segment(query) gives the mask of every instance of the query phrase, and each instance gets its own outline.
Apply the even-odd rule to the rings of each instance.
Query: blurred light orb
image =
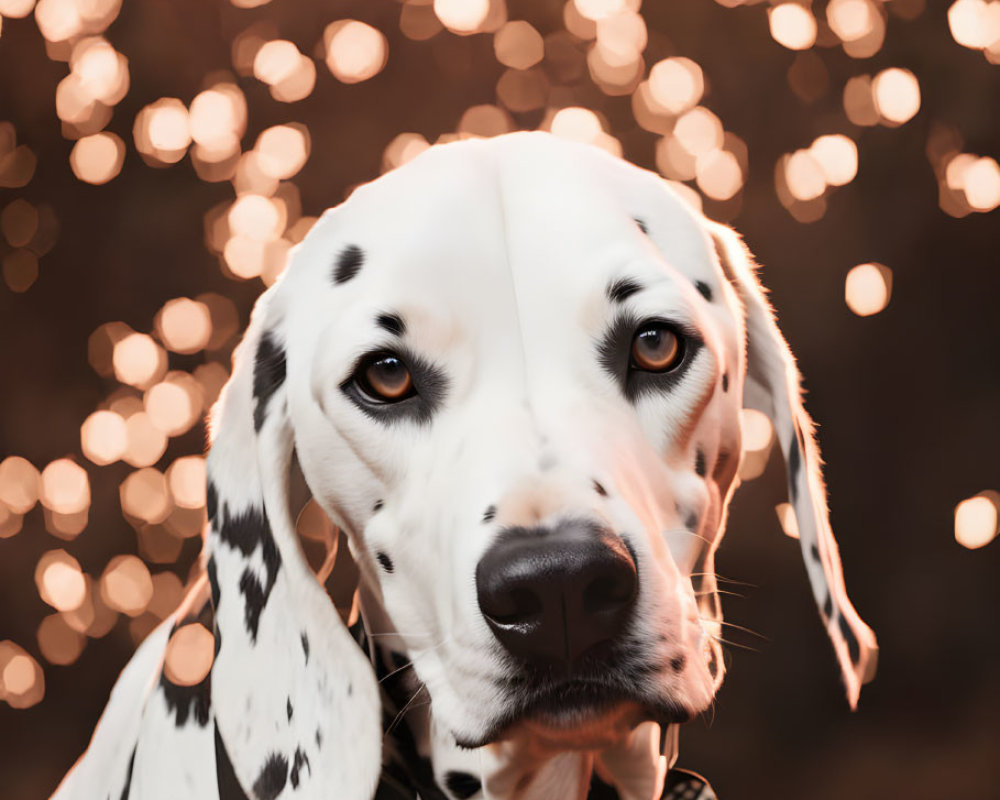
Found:
[[[33,252],[27,249],[21,249],[9,253],[3,258],[2,269],[4,280],[10,290],[17,293],[24,293],[34,284],[38,277],[38,258]]]
[[[856,266],[849,271],[845,281],[845,300],[850,310],[859,316],[871,316],[883,310],[888,303],[891,295],[891,271],[883,265],[875,263],[867,263]]]
[[[213,662],[215,641],[212,633],[199,623],[195,622],[178,627],[171,636],[166,648],[164,669],[167,679],[178,686],[193,686],[202,682],[209,673]]]
[[[105,131],[80,138],[75,144],[70,155],[70,166],[75,176],[81,181],[95,185],[103,185],[119,175],[124,162],[125,148],[123,141],[116,134]]]
[[[818,136],[809,148],[809,152],[821,168],[826,183],[835,186],[843,186],[853,180],[857,173],[858,165],[858,151],[855,142],[848,137],[840,134]]]
[[[808,150],[799,150],[788,156],[785,166],[785,177],[789,190],[794,198],[801,201],[813,200],[822,196],[826,189],[826,180],[821,166]]]
[[[859,75],[849,79],[845,85],[843,96],[843,103],[846,115],[851,122],[860,126],[875,126],[879,120],[879,112],[875,105],[872,86],[872,78],[868,75]]]
[[[268,4],[272,0],[229,0],[234,7],[245,9],[256,8]]]
[[[682,114],[697,105],[704,93],[704,77],[700,66],[689,58],[675,57],[659,61],[651,68],[649,76],[649,90],[657,104],[673,114]]]
[[[179,578],[172,572],[164,571],[151,576],[154,589],[151,601],[146,611],[161,619],[167,617],[177,608],[184,596],[183,586]]]
[[[201,408],[196,407],[190,394],[179,384],[166,380],[152,386],[145,394],[144,405],[151,423],[170,437],[178,436],[188,431],[197,419]]]
[[[0,641],[0,699],[4,700],[13,708],[21,709],[31,707],[43,699],[45,688],[44,675],[39,664],[23,649],[8,641]]]
[[[0,15],[11,18],[22,18],[30,14],[35,5],[35,0],[0,0]]]
[[[441,22],[449,31],[462,35],[475,34],[486,20],[490,9],[490,0],[434,0],[433,7],[435,13]]]
[[[976,159],[964,170],[962,185],[968,204],[976,211],[983,212],[991,211],[1000,204],[1000,165],[992,158],[985,157]]]
[[[253,74],[259,80],[272,86],[292,76],[298,67],[302,55],[294,43],[287,40],[275,39],[264,43],[256,53],[253,63]]]
[[[42,600],[58,611],[73,611],[82,605],[86,597],[86,582],[78,561],[62,549],[45,552],[37,563],[34,576],[36,585]]]
[[[9,456],[0,463],[0,500],[8,509],[17,514],[23,515],[32,509],[38,501],[41,488],[41,481],[39,472],[30,462],[20,456]]]
[[[493,42],[494,50],[497,60],[505,66],[518,69],[528,69],[541,61],[544,56],[544,42],[540,33],[529,23],[523,20],[506,22],[494,36]]]
[[[687,152],[694,156],[706,154],[720,148],[723,142],[724,134],[722,123],[716,115],[705,107],[697,106],[683,114],[677,121],[673,130],[674,135]]]
[[[1000,36],[1000,6],[995,2],[988,3],[981,0],[957,0],[950,7],[947,13],[949,27],[953,38],[958,44],[971,49],[984,49],[994,44]]]
[[[100,579],[101,596],[110,608],[135,618],[144,611],[152,598],[153,590],[152,579],[146,566],[138,557],[131,555],[122,555],[114,558],[109,562]]]
[[[873,79],[872,89],[875,105],[882,117],[896,124],[903,124],[913,117],[920,109],[921,99],[919,84],[914,74],[909,70],[898,68],[889,68],[878,73]]]
[[[954,514],[955,540],[966,548],[973,549],[983,547],[996,537],[998,526],[998,509],[994,499],[984,493],[962,501],[956,506]]]
[[[140,333],[131,333],[115,344],[112,357],[112,363],[116,379],[123,383],[141,388],[153,381],[161,368],[161,360],[166,358],[159,347],[149,335]]]
[[[74,514],[89,508],[91,497],[89,479],[85,470],[67,457],[50,462],[41,473],[41,485],[40,500],[45,507],[62,514]]]
[[[558,111],[553,118],[551,124],[551,132],[558,137],[575,141],[587,143],[593,142],[603,131],[600,120],[593,111],[579,107],[567,107]]]
[[[126,422],[119,414],[109,410],[98,410],[88,416],[81,427],[81,448],[85,457],[98,466],[108,465],[120,459],[124,454],[128,444]]]
[[[236,276],[245,280],[260,276],[265,266],[266,248],[266,243],[257,239],[242,235],[237,235],[230,238],[224,246],[223,257],[227,268]]]
[[[815,44],[817,33],[817,24],[815,18],[807,7],[794,2],[787,2],[771,7],[768,11],[768,18],[771,36],[779,44],[791,50],[805,50],[810,48]]]
[[[150,143],[157,150],[169,152],[173,151],[184,150],[191,142],[188,110],[178,98],[162,98],[148,107],[149,113],[147,131]]]
[[[491,104],[483,104],[470,107],[464,111],[457,127],[460,134],[482,137],[490,137],[509,132],[514,129],[514,124],[507,112],[503,109]]]
[[[83,23],[76,0],[38,0],[35,10],[35,16],[37,27],[47,41],[52,42],[62,42],[70,39],[81,32]]]
[[[206,476],[205,459],[200,456],[184,456],[175,460],[167,472],[167,478],[173,499],[177,506],[190,509],[199,509],[205,507],[206,501]]]
[[[407,163],[431,146],[422,134],[411,132],[404,132],[399,134],[390,141],[383,152],[383,171],[394,169]]]
[[[115,50],[113,46],[102,37],[88,37],[75,44],[70,60],[70,66],[73,73],[79,78],[81,90],[91,98],[112,105],[120,101],[128,89],[128,60]]]
[[[305,126],[298,124],[285,124],[271,127],[263,131],[258,138],[254,148],[258,155],[258,164],[265,173],[278,180],[288,180],[301,170],[309,156],[310,150],[310,137]]]
[[[0,215],[0,230],[7,241],[12,247],[22,247],[29,244],[34,237],[38,227],[39,216],[38,211],[31,203],[19,197],[6,205]]]
[[[208,307],[198,301],[182,297],[167,301],[158,314],[155,321],[155,327],[161,340],[168,350],[182,354],[192,354],[201,350],[207,345],[212,333],[211,317]]]
[[[875,16],[878,12],[868,0],[830,0],[826,10],[827,21],[833,31],[842,42],[853,42],[861,39],[871,33],[876,25]]]
[[[784,533],[791,538],[796,539],[800,539],[800,533],[794,507],[789,503],[785,502],[777,505],[775,509],[779,522]]]
[[[645,22],[641,15],[631,11],[625,10],[614,15],[603,18],[597,22],[597,47],[600,51],[602,61],[612,67],[623,67],[633,65],[638,61],[648,42],[648,33]]]
[[[745,408],[740,411],[743,445],[743,451],[750,453],[763,451],[769,449],[772,443],[774,434],[773,426],[767,415],[755,409]]]
[[[365,23],[350,18],[329,23],[324,32],[324,41],[326,49],[326,63],[333,76],[343,83],[353,84],[365,81],[380,73],[388,59],[388,43],[384,35],[377,29]]]
[[[126,429],[128,444],[122,459],[128,464],[134,467],[147,467],[157,462],[166,450],[167,444],[167,435],[154,425],[145,411],[140,411],[129,416],[126,420]]]
[[[283,221],[279,209],[269,198],[255,194],[244,194],[237,198],[230,209],[228,217],[230,229],[234,235],[260,242],[270,241],[280,236]]]
[[[699,155],[696,160],[696,180],[699,188],[707,196],[715,200],[722,201],[729,200],[739,192],[743,184],[743,176],[739,162],[735,155],[729,151],[720,149]]]
[[[200,145],[213,151],[231,151],[234,147],[238,149],[239,141],[246,118],[246,105],[241,92],[224,91],[215,87],[201,92],[192,100],[189,113],[189,126],[192,139]],[[243,106],[240,108],[234,94],[237,94]]]
[[[309,96],[315,87],[316,77],[316,66],[312,59],[302,55],[292,71],[282,80],[270,87],[270,93],[272,97],[280,102],[290,103],[299,101]]]
[[[45,617],[41,622],[37,630],[36,637],[42,654],[49,663],[60,665],[68,665],[74,663],[82,652],[86,643],[86,637],[69,625],[61,614],[52,614]]]
[[[617,14],[621,12],[627,8],[626,0],[573,0],[577,12],[584,18],[594,21],[598,21]]]

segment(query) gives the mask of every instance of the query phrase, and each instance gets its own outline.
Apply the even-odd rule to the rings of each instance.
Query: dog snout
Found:
[[[515,527],[506,529],[479,562],[476,575],[479,608],[496,637],[510,654],[533,665],[572,666],[583,655],[615,640],[625,629],[633,610],[638,592],[638,578],[635,560],[622,539],[594,523],[570,520],[553,527]]]

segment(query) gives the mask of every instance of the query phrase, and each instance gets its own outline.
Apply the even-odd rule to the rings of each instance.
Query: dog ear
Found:
[[[285,354],[278,306],[281,301],[281,281],[259,298],[248,329],[235,354],[233,373],[212,413],[212,446],[208,458],[208,509],[210,524],[207,565],[215,614],[216,655],[211,676],[220,782],[228,769],[249,797],[276,797],[287,783],[303,798],[336,797],[364,800],[373,796],[380,771],[381,752],[380,699],[371,664],[344,624],[308,564],[298,542],[290,502],[289,474],[294,460],[294,439],[287,411]]]
[[[874,677],[877,655],[877,644],[873,632],[859,617],[847,596],[837,544],[830,527],[819,450],[813,434],[813,423],[802,403],[799,373],[792,354],[776,323],[774,312],[756,275],[752,257],[738,235],[727,227],[709,223],[709,228],[723,270],[736,290],[745,310],[746,336],[746,373],[744,379],[744,406],[754,408],[766,414],[773,424],[785,463],[789,496],[798,524],[802,553],[813,593],[839,661],[851,707],[856,707],[861,685]]]

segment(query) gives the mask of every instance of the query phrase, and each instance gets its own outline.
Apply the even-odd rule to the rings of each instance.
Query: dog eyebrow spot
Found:
[[[608,493],[604,486],[598,481],[594,479],[593,486],[596,492],[603,497],[607,497]]]
[[[728,392],[729,384],[729,378],[728,373],[724,373],[722,377],[721,382],[723,392]]]
[[[377,551],[376,557],[379,563],[387,573],[392,573],[394,570],[394,565],[390,557],[384,551]]]
[[[364,252],[356,245],[349,245],[341,251],[336,264],[333,277],[334,283],[339,285],[353,278],[359,271],[364,261]]]
[[[684,668],[686,663],[686,659],[684,655],[680,655],[671,659],[670,663],[670,667],[676,672],[681,672]]]
[[[449,771],[445,777],[445,784],[448,790],[452,795],[460,800],[466,800],[481,790],[481,780],[468,773],[457,771]]]
[[[488,506],[483,515],[482,521],[485,523],[489,523],[495,518],[497,511],[497,507],[493,505]]]
[[[711,302],[713,297],[712,289],[706,282],[698,280],[694,285],[697,290],[707,301]]]
[[[372,510],[374,512],[378,512],[384,507],[384,503],[382,499],[378,499],[374,504]]]
[[[606,289],[606,295],[610,301],[617,303],[622,303],[631,296],[641,290],[642,286],[636,281],[630,278],[620,278],[611,282]]]
[[[376,324],[381,328],[398,337],[402,337],[406,333],[406,328],[405,324],[399,315],[392,313],[381,313],[376,318]]]
[[[267,405],[271,397],[284,382],[286,375],[286,361],[284,349],[276,344],[270,331],[263,333],[257,349],[253,372],[253,396],[256,402],[253,415],[255,431],[259,432],[263,424]]]

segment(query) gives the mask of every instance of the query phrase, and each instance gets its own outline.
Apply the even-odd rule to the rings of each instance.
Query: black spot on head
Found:
[[[246,793],[237,779],[231,761],[216,724],[214,737],[215,743],[215,752],[217,783],[218,791],[220,800],[248,800]]]
[[[617,303],[621,303],[643,288],[636,280],[629,278],[620,278],[611,282],[606,289],[606,295],[610,301]]]
[[[644,234],[648,234],[648,229],[646,223],[640,218],[634,218],[635,222],[639,228]]]
[[[301,747],[297,747],[294,756],[292,770],[291,768],[290,778],[293,789],[297,789],[300,779],[300,769],[304,766],[308,769],[311,776],[311,766],[308,757]]]
[[[798,496],[798,480],[801,467],[801,456],[797,437],[793,436],[790,443],[787,464],[787,478],[789,489],[789,494],[793,503],[797,502]]]
[[[384,504],[383,500],[379,499],[374,503],[373,508],[373,513],[379,511],[383,508]]]
[[[353,278],[359,271],[364,261],[364,253],[361,248],[355,245],[348,245],[341,252],[337,260],[334,271],[333,278],[335,284],[341,284]]]
[[[482,518],[483,523],[487,523],[491,522],[495,518],[497,511],[497,507],[494,505],[489,505],[485,511]]]
[[[678,655],[670,660],[670,666],[673,671],[677,672],[681,672],[684,668],[686,663],[686,659],[684,655]]]
[[[481,790],[481,780],[469,773],[457,771],[449,771],[445,776],[445,784],[449,792],[456,798],[460,800],[466,800]]]
[[[699,448],[696,453],[695,468],[696,474],[701,477],[705,477],[707,472],[706,459],[704,452]]]
[[[711,302],[713,295],[711,287],[706,282],[698,280],[694,284],[697,290],[707,301]]]
[[[293,707],[290,700],[290,697],[286,697],[286,712],[288,721],[291,721],[293,714]]]
[[[305,658],[305,662],[308,663],[310,651],[310,646],[308,637],[305,631],[302,631],[300,639]]]
[[[594,479],[593,484],[594,489],[601,497],[607,497],[608,493],[604,486],[598,481]]]
[[[377,316],[376,323],[379,327],[398,337],[404,336],[406,329],[405,323],[399,315],[391,313],[384,313]]]
[[[394,565],[390,557],[384,551],[377,551],[376,557],[379,563],[387,573],[392,573],[394,570]]]
[[[828,592],[823,603],[823,613],[825,618],[828,619],[832,616],[833,610],[832,601],[830,596]]]
[[[253,395],[255,399],[254,418],[254,429],[259,432],[263,424],[268,403],[271,397],[284,382],[286,375],[286,362],[284,350],[274,340],[270,331],[264,333],[258,345],[253,372]]]
[[[728,392],[729,384],[729,378],[728,373],[724,373],[721,380],[722,388],[723,392]]]
[[[821,556],[818,548],[816,544],[812,544],[810,548],[810,552],[812,559],[818,563],[821,563]]]
[[[850,658],[853,664],[857,664],[860,656],[860,647],[852,629],[850,627],[845,618],[841,615],[838,620],[839,629],[841,633],[846,641]]]
[[[253,791],[257,800],[274,800],[283,790],[288,778],[288,761],[282,754],[272,753],[266,760],[253,784]]]

